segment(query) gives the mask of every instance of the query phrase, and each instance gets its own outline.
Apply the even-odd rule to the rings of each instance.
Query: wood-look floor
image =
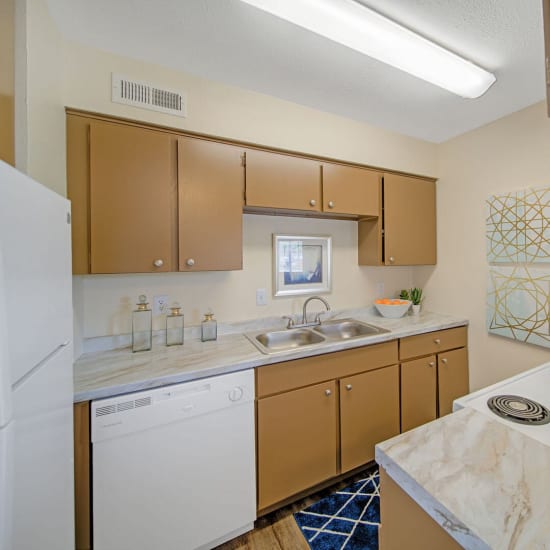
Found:
[[[335,491],[347,486],[351,483],[364,477],[364,472],[359,472],[352,476],[320,491],[264,516],[255,521],[255,529],[215,548],[215,550],[309,550],[309,546],[296,523],[294,519],[293,514],[307,507]]]

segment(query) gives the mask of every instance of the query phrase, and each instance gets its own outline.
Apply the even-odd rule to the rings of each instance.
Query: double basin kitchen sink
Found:
[[[378,335],[391,331],[353,319],[330,320],[311,327],[290,328],[288,329],[248,333],[244,335],[264,354],[269,354],[316,346],[327,342],[346,341],[355,338]]]

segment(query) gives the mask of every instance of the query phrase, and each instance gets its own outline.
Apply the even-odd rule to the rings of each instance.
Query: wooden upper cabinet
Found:
[[[67,166],[68,196],[72,202],[73,273],[135,273],[242,269],[242,215],[244,199],[244,149],[216,141],[179,135],[173,132],[69,112],[67,116]]]
[[[389,265],[424,265],[436,263],[436,226],[435,183],[432,181],[385,173],[383,186],[384,200],[384,229],[385,251],[384,264]]]
[[[281,154],[249,149],[246,153],[246,206],[262,207],[320,212],[322,207],[321,198],[321,168],[319,162],[304,158]]]
[[[379,218],[371,220],[361,220],[358,225],[358,256],[360,265],[432,265],[436,263],[436,218],[435,181],[431,180],[385,173],[381,188],[382,206]]]
[[[242,269],[242,216],[244,200],[244,174],[243,149],[233,146],[206,140],[183,137],[178,137],[178,194],[179,216],[179,271],[229,270]]]
[[[372,216],[377,217],[379,213],[379,191],[381,174],[375,171],[352,166],[348,166],[337,164],[323,163],[322,169],[323,211],[341,214],[349,214],[361,216]]]
[[[0,160],[15,166],[15,60],[14,56],[15,44],[15,0],[3,0],[0,4],[0,122]]]
[[[340,215],[373,217],[379,215],[379,183],[381,174],[375,171],[347,165],[328,163],[300,157],[258,150],[246,150],[246,206],[287,210],[299,210]]]
[[[90,273],[130,273],[171,271],[175,269],[175,239],[176,205],[175,141],[171,135],[152,130],[113,123],[92,122],[90,131]]]
[[[89,169],[89,154],[90,120],[84,117],[76,116],[68,114],[66,121],[66,134],[67,146],[66,150],[67,162],[67,196],[71,201],[72,268],[73,274],[90,274],[90,236],[89,217],[90,211],[89,183],[90,178]]]

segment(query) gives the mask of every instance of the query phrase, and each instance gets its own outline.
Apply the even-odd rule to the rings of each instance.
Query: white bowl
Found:
[[[386,304],[374,303],[375,307],[382,316],[388,318],[399,318],[403,316],[408,311],[412,301],[406,301],[406,304]]]

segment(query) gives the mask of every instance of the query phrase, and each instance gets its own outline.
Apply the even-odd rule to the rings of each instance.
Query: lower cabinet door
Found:
[[[437,377],[436,356],[432,355],[423,358],[401,363],[401,431],[404,432],[435,419],[437,415]]]
[[[336,381],[330,381],[258,400],[257,404],[258,484],[258,510],[263,509],[336,475],[337,459],[337,416]]]
[[[399,405],[399,369],[398,365],[383,368],[339,380],[340,388],[341,453],[341,469],[342,473],[366,463],[374,459],[374,448],[375,444],[398,434],[400,430]]]
[[[453,400],[469,393],[468,356],[466,347],[458,349],[438,354],[438,386],[439,408],[439,416],[443,416],[452,412]]]

